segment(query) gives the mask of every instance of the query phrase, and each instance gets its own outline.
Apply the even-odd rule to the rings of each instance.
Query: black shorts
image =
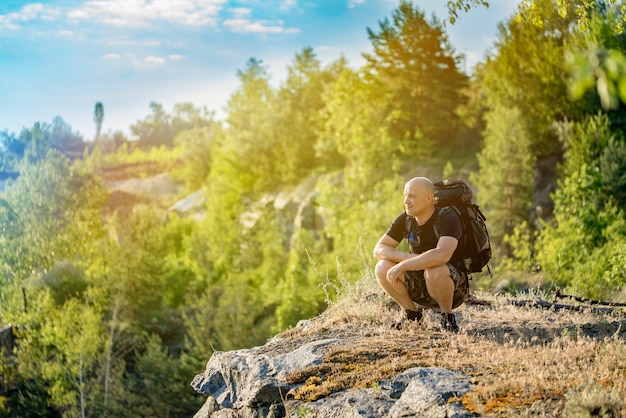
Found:
[[[426,287],[424,276],[424,269],[417,271],[408,271],[404,272],[405,282],[409,295],[414,302],[422,306],[429,308],[438,309],[439,305],[429,294]],[[459,270],[451,264],[446,264],[449,270],[454,284],[453,309],[464,303],[469,295],[469,289],[468,276]]]

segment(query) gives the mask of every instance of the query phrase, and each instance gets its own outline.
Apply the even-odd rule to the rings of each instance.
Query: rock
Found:
[[[205,373],[196,376],[191,385],[199,393],[208,395],[207,401],[195,417],[199,418],[262,417],[297,417],[302,415],[324,417],[369,417],[373,418],[386,417],[392,418],[401,417],[471,417],[458,400],[470,390],[469,377],[449,370],[437,368],[413,368],[391,379],[381,382],[379,388],[344,390],[312,402],[287,399],[289,390],[297,388],[301,384],[288,384],[285,379],[288,373],[322,363],[325,350],[341,340],[327,339],[307,343],[292,351],[282,354],[270,355],[260,347],[228,352],[215,352],[209,361]],[[280,344],[279,340],[270,340],[267,344]]]
[[[201,189],[193,193],[180,200],[173,205],[168,208],[168,211],[172,212],[173,211],[183,216],[199,215],[205,211],[204,205],[206,201],[206,196],[203,190]]]
[[[293,247],[299,231],[304,230],[310,231],[317,235],[323,231],[325,222],[321,214],[316,201],[318,193],[319,182],[328,181],[327,179],[319,176],[312,176],[303,180],[295,189],[272,194],[267,194],[255,202],[249,202],[250,209],[240,215],[240,222],[244,230],[251,230],[256,227],[264,211],[269,209],[274,211],[277,220],[285,236],[285,242]]]
[[[448,402],[452,399],[459,399],[470,390],[469,377],[449,370],[437,368],[413,368],[392,380],[392,396],[397,393],[401,395],[388,414],[389,418],[414,416],[418,417],[472,417],[470,413],[465,410],[460,402]]]
[[[5,350],[5,354],[7,355],[12,352],[13,348],[14,348],[15,342],[13,330],[13,326],[9,325],[0,327],[0,349]]]
[[[300,369],[310,365],[321,364],[324,355],[319,349],[337,341],[333,339],[328,339],[307,344],[289,353],[275,356],[259,353],[254,349],[247,349],[228,352],[215,352],[208,363],[205,372],[195,377],[191,385],[198,393],[212,396],[221,408],[240,409],[250,407],[269,406],[282,396],[280,391],[288,392],[289,388],[284,379],[287,373]]]
[[[144,197],[148,197],[178,195],[181,190],[181,185],[174,180],[168,173],[163,173],[149,178],[143,179],[133,178],[121,181],[110,182],[108,187],[112,190],[118,190],[130,194]]]
[[[115,211],[122,214],[130,212],[134,206],[142,204],[159,206],[165,209],[172,206],[179,197],[183,186],[178,183],[167,173],[163,173],[152,177],[144,179],[135,178],[119,181],[107,182],[107,186],[110,191],[110,196],[106,207],[111,211]]]
[[[460,403],[453,400],[459,398],[470,390],[469,377],[445,369],[435,368],[412,368],[392,379],[380,383],[380,389],[376,390],[371,388],[337,392],[326,398],[304,404],[297,402],[289,402],[288,407],[292,412],[297,409],[307,412],[307,416],[331,417],[342,418],[346,417],[373,418],[386,417],[390,418],[411,417],[437,418],[442,417],[468,418],[473,416]],[[296,416],[292,413],[288,416]]]

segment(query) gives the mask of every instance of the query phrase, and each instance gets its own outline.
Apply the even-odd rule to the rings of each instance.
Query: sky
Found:
[[[362,54],[372,52],[372,46],[367,35],[367,28],[378,31],[380,21],[390,17],[400,0],[99,0],[0,0],[0,130],[16,134],[38,122],[50,123],[58,115],[88,142],[95,136],[94,109],[96,101],[104,105],[102,132],[122,131],[130,136],[129,126],[149,116],[151,101],[162,104],[166,112],[172,113],[175,103],[189,102],[215,112],[218,119],[224,118],[224,109],[231,95],[240,86],[237,74],[251,57],[263,61],[276,87],[284,80],[288,67],[305,47],[311,47],[324,67],[344,55],[353,69],[364,65]],[[492,49],[498,33],[497,25],[514,15],[519,0],[490,0],[490,8],[476,7],[461,15],[454,25],[446,24],[446,31],[453,48],[466,56],[465,66],[468,73]],[[448,17],[447,0],[413,0],[429,18],[434,15],[442,21]]]

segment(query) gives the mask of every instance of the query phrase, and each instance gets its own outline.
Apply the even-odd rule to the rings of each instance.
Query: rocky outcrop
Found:
[[[166,208],[171,207],[179,198],[183,186],[177,182],[167,173],[162,173],[152,177],[143,179],[137,178],[132,178],[119,181],[111,181],[106,183],[110,193],[107,208],[111,211],[115,211],[119,213],[127,213],[135,206],[140,204],[149,205]]]
[[[12,352],[15,343],[14,339],[13,326],[9,325],[5,326],[0,326],[0,350],[4,350],[5,355],[6,355]]]
[[[551,195],[558,189],[557,178],[558,178],[557,171],[558,165],[561,160],[559,156],[552,156],[538,161],[535,166],[534,189],[534,199],[531,211],[529,215],[530,220],[534,221],[538,219],[545,220],[551,217],[554,209],[554,202]]]
[[[620,306],[608,312],[590,304],[563,305],[557,310],[555,304],[511,299],[505,295],[478,292],[454,312],[461,332],[453,334],[441,328],[439,311],[426,309],[420,324],[408,324],[399,330],[389,326],[403,316],[403,312],[382,293],[372,293],[373,280],[364,279],[318,316],[280,333],[263,345],[249,349],[214,353],[203,373],[197,376],[190,385],[208,398],[195,418],[252,417],[372,417],[569,416],[593,416],[601,405],[615,405],[608,415],[625,416],[624,389],[618,385],[623,381],[623,342],[626,337],[624,312]],[[600,403],[588,402],[588,393],[580,392],[581,384],[603,379],[611,386],[592,388]]]
[[[383,380],[375,387],[342,390],[327,397],[310,402],[304,402],[293,397],[294,392],[306,383],[290,383],[289,374],[322,363],[328,350],[341,343],[342,339],[328,339],[310,342],[294,349],[283,348],[287,343],[280,338],[273,338],[265,346],[228,352],[215,352],[208,363],[205,372],[196,376],[191,385],[197,392],[209,396],[203,408],[196,414],[195,418],[224,417],[293,417],[306,416],[331,417],[472,417],[471,413],[465,410],[459,400],[470,388],[469,377],[446,369],[429,367],[409,369],[390,379]]]
[[[265,210],[269,209],[273,210],[286,238],[286,242],[292,245],[292,239],[296,236],[295,232],[303,229],[317,234],[323,231],[325,223],[317,204],[316,199],[318,195],[318,182],[323,181],[329,181],[319,176],[312,176],[303,180],[295,189],[282,191],[278,193],[264,195],[259,201],[251,205],[251,209],[241,214],[240,223],[246,231],[254,228]]]
[[[157,198],[163,196],[176,196],[180,193],[182,186],[177,182],[167,173],[162,173],[156,176],[144,179],[132,178],[121,181],[110,182],[108,185],[111,190],[115,190],[142,197]]]
[[[330,339],[308,343],[290,352],[284,354],[279,351],[272,351],[275,355],[267,354],[268,347],[227,352],[215,352],[209,361],[205,373],[196,376],[192,383],[192,387],[199,393],[212,397],[218,409],[225,409],[235,411],[241,411],[268,410],[281,399],[281,391],[286,393],[290,388],[285,379],[287,374],[310,365],[321,364],[324,352],[324,347],[337,341]],[[275,341],[267,344],[280,346],[280,341]]]
[[[177,213],[182,216],[190,216],[199,219],[203,218],[206,212],[205,205],[207,199],[204,191],[201,189],[190,194],[177,202],[168,208],[168,211]]]

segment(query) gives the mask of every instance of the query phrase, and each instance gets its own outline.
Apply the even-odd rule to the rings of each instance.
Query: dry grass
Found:
[[[511,297],[483,293],[475,295],[489,305],[465,304],[456,311],[461,332],[455,335],[439,330],[438,313],[428,310],[421,324],[401,331],[391,330],[388,325],[403,314],[374,287],[369,284],[352,287],[324,313],[307,324],[284,332],[277,337],[297,341],[337,337],[342,338],[326,355],[323,364],[292,373],[287,378],[292,383],[303,383],[291,396],[307,402],[346,388],[378,387],[378,383],[413,367],[443,367],[472,377],[472,390],[460,400],[467,409],[482,416],[600,416],[613,417],[626,416],[626,315],[622,308],[610,313],[600,313],[587,309],[577,312],[515,307],[509,303]]]

